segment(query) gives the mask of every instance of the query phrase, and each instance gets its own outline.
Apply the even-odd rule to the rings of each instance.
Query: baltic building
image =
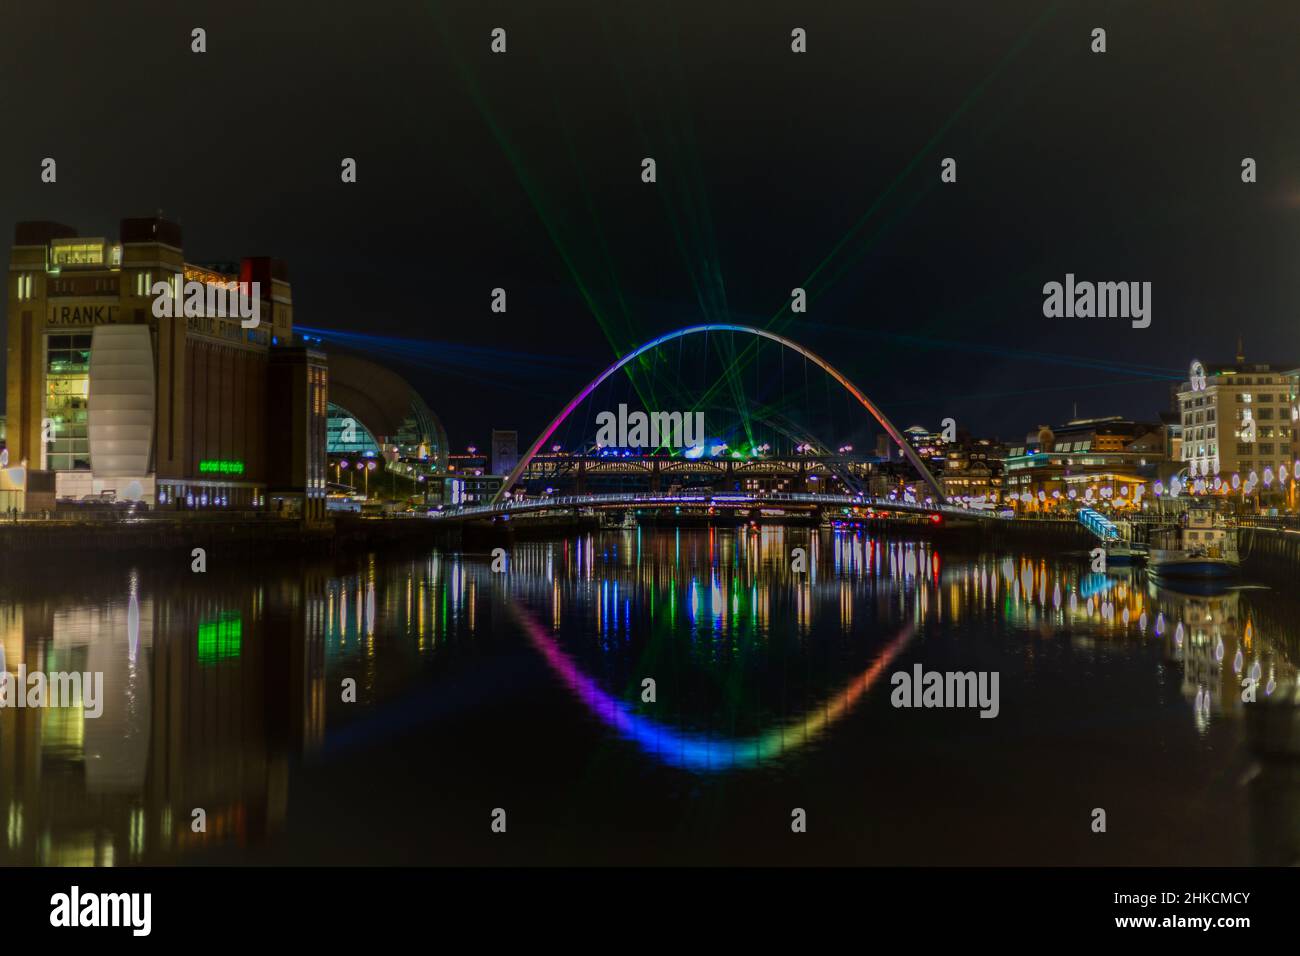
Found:
[[[324,516],[328,371],[325,354],[294,341],[292,295],[283,262],[250,256],[233,265],[187,263],[179,226],[160,217],[122,220],[117,239],[79,236],[75,229],[52,222],[24,222],[16,227],[7,286],[6,466],[0,469],[0,507],[36,510],[71,501],[133,500],[155,508],[263,510],[311,519]],[[166,283],[179,306],[184,288],[204,287],[208,307],[155,310],[156,293]],[[210,304],[236,292],[250,297],[255,289],[258,318],[256,326]]]

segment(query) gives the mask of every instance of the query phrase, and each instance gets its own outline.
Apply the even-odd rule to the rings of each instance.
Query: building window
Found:
[[[105,260],[103,240],[78,239],[56,240],[51,243],[49,254],[51,263],[56,266],[79,266],[102,265]]]
[[[48,335],[47,340],[44,417],[50,420],[52,441],[48,442],[46,468],[53,470],[89,470],[91,466],[88,436],[88,386],[92,336],[88,334],[75,335]]]

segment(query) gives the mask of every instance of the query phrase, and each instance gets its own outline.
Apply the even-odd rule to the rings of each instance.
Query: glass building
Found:
[[[330,380],[326,446],[330,457],[370,457],[423,463],[423,469],[431,473],[446,472],[448,445],[445,431],[440,421],[416,391],[397,373],[351,353],[331,351],[329,356]]]

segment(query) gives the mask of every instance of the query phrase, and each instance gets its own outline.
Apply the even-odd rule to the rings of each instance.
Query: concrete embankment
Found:
[[[978,526],[981,540],[989,546],[1000,547],[1034,546],[1069,550],[1090,549],[1098,545],[1098,540],[1085,528],[1076,521],[1069,519],[1023,519],[1019,520],[1002,520],[981,522]]]
[[[216,518],[206,515],[199,517],[110,521],[34,520],[0,523],[0,561],[14,562],[44,556],[73,558],[78,555],[182,552],[187,555],[197,547],[210,554],[245,555],[252,559],[268,556],[314,555],[324,556],[358,548],[449,543],[454,536],[426,519],[367,519],[345,516],[319,524],[305,525],[289,520],[235,516]]]
[[[135,522],[39,520],[0,524],[0,560],[21,561],[31,557],[51,556],[73,558],[77,555],[183,551],[187,554],[196,547],[211,553],[246,553],[251,556],[325,550],[332,548],[333,528],[329,525],[305,527],[292,522],[265,520],[163,520],[150,519]]]
[[[1270,573],[1286,570],[1292,572],[1300,568],[1300,531],[1266,528],[1241,528],[1239,540],[1239,548],[1245,569],[1250,572]]]
[[[1062,551],[1086,550],[1096,546],[1097,540],[1084,528],[1072,520],[995,520],[954,518],[935,524],[928,522],[904,522],[891,519],[863,521],[867,533],[887,537],[922,537],[944,546],[974,550],[999,549],[1058,549]]]

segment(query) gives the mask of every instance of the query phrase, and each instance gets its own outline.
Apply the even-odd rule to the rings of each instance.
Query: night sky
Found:
[[[817,2],[377,2],[6,0],[0,7],[0,254],[7,262],[15,221],[48,218],[115,239],[119,218],[163,212],[183,225],[187,259],[200,262],[269,254],[287,260],[299,325],[414,340],[398,366],[444,420],[455,446],[486,441],[489,427],[519,427],[523,443],[613,357],[658,333],[707,320],[769,325],[831,358],[903,427],[951,416],[970,430],[1010,438],[1079,413],[1155,417],[1192,358],[1230,362],[1240,333],[1248,360],[1300,363],[1295,311],[1300,298],[1300,6],[1293,2]],[[1153,283],[1152,327],[1134,330],[1125,319],[1044,319],[1042,286],[1070,272],[1082,279]],[[810,289],[809,313],[792,317],[786,308],[793,286]],[[509,313],[489,312],[491,288],[507,288]],[[339,182],[342,157],[358,160],[358,184]],[[958,159],[958,183],[940,183],[940,159]],[[58,184],[39,182],[43,157],[58,160]],[[790,52],[791,28],[808,30],[808,54]],[[190,53],[190,29],[207,29],[208,53]],[[489,32],[508,30],[508,53],[492,56]],[[658,184],[641,183],[640,160],[657,159]],[[1107,29],[1107,53],[1089,52],[1093,27]],[[1257,159],[1259,182],[1242,184],[1241,160]]]

